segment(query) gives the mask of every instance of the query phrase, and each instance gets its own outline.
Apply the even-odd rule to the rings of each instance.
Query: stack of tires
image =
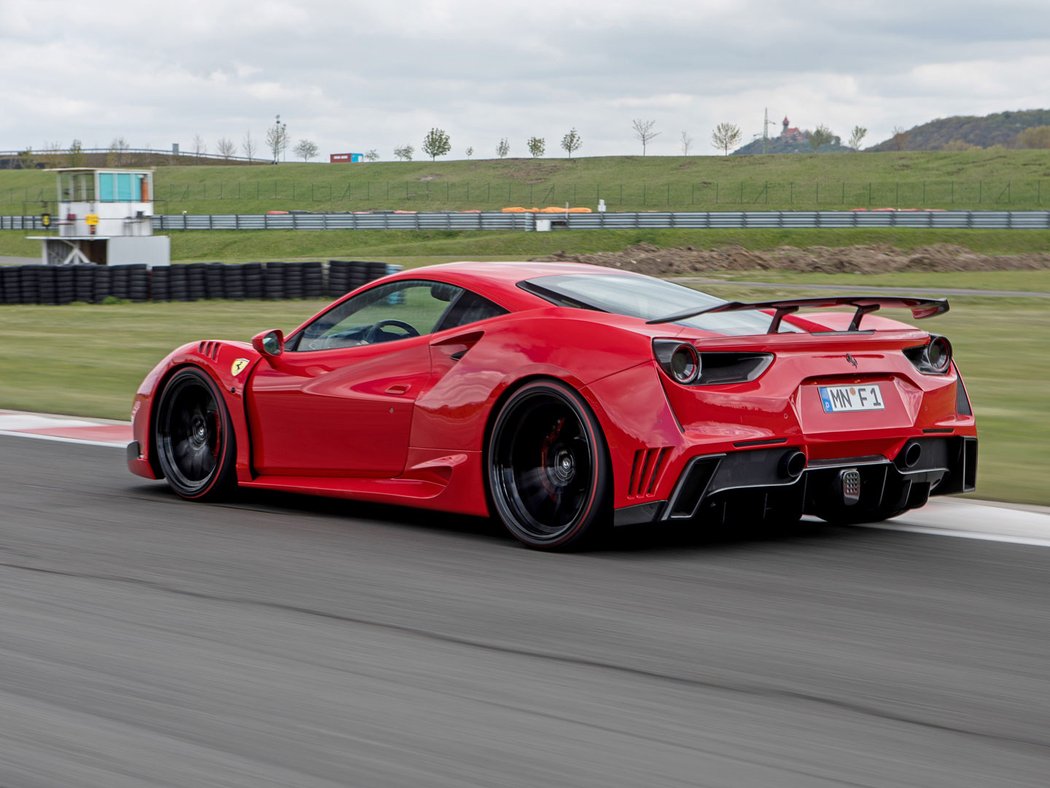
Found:
[[[0,303],[13,305],[21,303],[21,267],[0,267]]]
[[[225,269],[229,267],[219,262],[210,263],[204,264],[204,297],[208,299],[222,299],[226,297],[225,276]]]
[[[283,262],[231,264],[215,263],[191,263],[151,268],[144,264],[105,266],[92,264],[67,266],[30,265],[0,268],[0,304],[66,304],[74,302],[100,303],[109,298],[139,302],[150,301],[194,301],[202,299],[261,299],[274,300],[333,297],[339,297],[397,269],[382,262],[331,260],[328,265],[318,262]]]
[[[284,288],[283,298],[288,299],[302,299],[304,296],[303,264],[297,263],[282,263]]]
[[[130,273],[127,266],[114,266],[109,268],[110,274],[110,289],[109,294],[115,298],[127,301],[130,297]]]
[[[255,300],[263,298],[264,290],[264,268],[262,263],[258,262],[249,262],[240,266],[243,271],[244,287],[245,298]]]
[[[52,266],[41,265],[39,266],[34,266],[37,270],[38,304],[53,305],[57,304],[56,280],[57,268]]]
[[[127,269],[128,282],[127,286],[128,298],[134,302],[144,302],[149,300],[150,292],[150,274],[148,266],[144,264],[131,264],[133,265],[122,266]]]
[[[95,282],[98,266],[91,264],[80,264],[69,267],[73,271],[74,288],[74,300],[77,302],[92,303],[95,301]]]
[[[369,282],[386,275],[388,271],[387,263],[358,261],[330,260],[327,294],[332,297],[339,297]]]
[[[157,302],[164,302],[172,300],[171,291],[171,266],[158,266],[150,270],[150,299]]]
[[[19,292],[20,292],[20,303],[27,304],[34,304],[39,303],[39,269],[43,266],[35,265],[28,265],[22,267]]]
[[[245,289],[245,269],[243,265],[225,265],[219,264],[223,282],[224,297],[231,300],[244,300],[246,296]]]
[[[169,267],[169,296],[172,301],[186,302],[190,300],[189,293],[189,267],[186,265],[174,265]]]
[[[54,284],[55,290],[55,303],[60,305],[71,304],[75,299],[75,272],[71,266],[63,266],[54,268],[55,278]]]
[[[276,262],[269,262],[265,264],[263,279],[263,297],[268,300],[277,300],[285,298],[285,294],[284,263]]]
[[[329,297],[338,297],[344,294],[350,290],[350,275],[354,265],[352,261],[334,260],[329,260],[328,267],[328,275],[326,293]]]
[[[113,268],[106,266],[99,266],[95,273],[93,284],[94,295],[92,301],[96,303],[100,303],[113,294],[111,285]]]
[[[302,264],[303,292],[304,297],[310,299],[314,299],[323,297],[325,293],[324,280],[324,270],[322,262],[307,262]]]
[[[192,301],[196,301],[205,298],[206,294],[206,269],[209,263],[190,263],[185,265],[187,272],[187,300]]]

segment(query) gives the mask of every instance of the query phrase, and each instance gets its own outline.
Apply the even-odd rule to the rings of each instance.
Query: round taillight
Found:
[[[680,344],[672,352],[669,365],[671,374],[675,381],[681,384],[690,384],[697,380],[701,371],[701,363],[696,348],[690,344]]]
[[[937,336],[932,338],[926,350],[926,359],[931,371],[938,373],[943,373],[947,371],[950,365],[952,356],[952,350],[950,342],[944,336]]]

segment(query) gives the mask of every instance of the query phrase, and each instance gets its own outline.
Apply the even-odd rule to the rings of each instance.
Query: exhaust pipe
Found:
[[[905,469],[913,468],[920,460],[922,453],[922,445],[913,441],[906,444],[898,456],[897,461],[898,467]]]
[[[791,479],[797,479],[802,473],[806,466],[806,455],[801,451],[798,450],[784,454],[779,462],[779,471],[781,476]]]

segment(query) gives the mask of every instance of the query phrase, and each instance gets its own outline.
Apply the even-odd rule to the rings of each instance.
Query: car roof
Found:
[[[496,298],[508,306],[523,308],[548,302],[517,287],[518,282],[543,276],[560,275],[620,275],[626,277],[638,277],[642,275],[601,266],[570,262],[525,261],[491,262],[462,261],[428,266],[404,270],[393,276],[398,279],[423,279],[441,281],[467,288],[486,296]]]

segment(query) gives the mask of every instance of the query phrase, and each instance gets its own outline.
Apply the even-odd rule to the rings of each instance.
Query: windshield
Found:
[[[651,320],[691,309],[705,309],[726,303],[723,299],[674,283],[649,277],[639,277],[610,274],[571,274],[539,277],[521,282],[519,286],[557,305],[602,311]],[[678,321],[676,325],[683,325],[714,332],[733,335],[749,335],[766,333],[772,320],[768,314],[756,312],[732,312],[702,315]],[[791,330],[785,325],[783,330]]]

